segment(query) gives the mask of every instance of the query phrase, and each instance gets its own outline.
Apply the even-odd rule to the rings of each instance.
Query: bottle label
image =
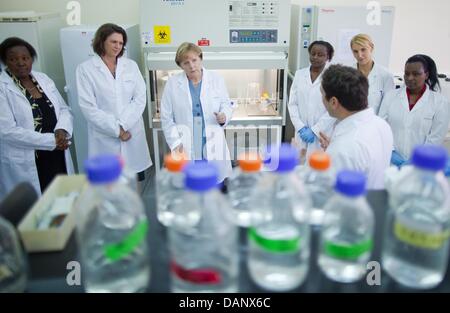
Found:
[[[0,265],[0,282],[9,278],[13,276],[13,274],[9,267],[8,267],[5,265]]]
[[[435,250],[440,248],[446,243],[450,236],[450,230],[444,231],[430,232],[426,232],[397,221],[394,224],[394,233],[397,239],[408,244],[419,248]]]
[[[371,251],[373,247],[373,243],[372,239],[369,239],[352,245],[348,244],[343,244],[335,243],[330,241],[326,241],[324,245],[325,254],[332,257],[340,259],[351,260],[355,260],[364,254]]]
[[[250,228],[248,233],[249,239],[253,241],[260,247],[269,252],[276,253],[289,253],[298,252],[300,249],[300,238],[298,237],[290,239],[268,239],[258,234],[255,228]]]
[[[184,268],[176,263],[177,262],[171,261],[171,270],[176,276],[182,280],[192,283],[197,284],[219,284],[222,282],[222,278],[221,273],[214,269],[210,268],[206,268],[188,269]]]
[[[107,259],[113,262],[118,261],[132,253],[138,246],[140,246],[145,239],[148,231],[148,221],[143,221],[136,226],[121,242],[113,244],[107,245],[104,248],[104,254]]]

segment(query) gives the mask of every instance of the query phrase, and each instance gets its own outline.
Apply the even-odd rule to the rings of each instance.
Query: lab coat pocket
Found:
[[[369,106],[372,106],[376,108],[379,108],[383,95],[383,90],[376,89],[369,91]]]
[[[134,76],[128,75],[126,76],[124,76],[122,80],[122,85],[124,93],[125,94],[130,98],[132,97],[135,87],[136,83],[133,77]]]
[[[216,95],[212,95],[209,102],[211,102],[210,103],[209,107],[212,113],[216,112],[220,112],[221,108],[222,99],[220,96]]]
[[[421,133],[425,135],[428,135],[430,132],[431,131],[434,114],[430,114],[422,117],[421,124]]]

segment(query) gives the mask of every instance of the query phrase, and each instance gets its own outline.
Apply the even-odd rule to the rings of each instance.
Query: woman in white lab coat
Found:
[[[394,79],[392,74],[388,72],[385,68],[375,63],[373,59],[374,44],[370,36],[366,34],[359,34],[353,37],[350,44],[354,58],[357,60],[356,68],[364,74],[368,78],[369,84],[369,92],[368,99],[369,107],[373,108],[375,114],[379,115],[380,106],[386,93],[395,88]]]
[[[450,114],[450,102],[439,91],[440,87],[438,79],[438,74],[435,62],[429,57],[425,55],[414,55],[406,61],[404,76],[405,86],[399,89],[389,92],[383,101],[380,111],[380,117],[384,118],[390,125],[392,129],[394,138],[394,149],[391,160],[392,164],[400,166],[410,159],[414,146],[421,144],[431,144],[442,145],[449,128]]]
[[[79,105],[88,125],[88,152],[89,156],[107,153],[121,155],[128,169],[133,172],[138,174],[142,181],[142,172],[152,165],[147,143],[142,115],[146,105],[146,88],[145,83],[137,65],[134,61],[123,56],[127,40],[127,35],[124,29],[114,24],[104,24],[97,30],[93,42],[93,49],[96,54],[92,58],[78,66],[76,73]]]
[[[178,48],[175,60],[176,64],[183,69],[182,73],[170,77],[164,89],[161,105],[161,122],[166,141],[172,151],[183,152],[192,160],[205,160],[215,163],[219,169],[219,183],[231,175],[231,160],[224,132],[224,128],[232,116],[231,104],[223,78],[216,73],[202,68],[202,50],[193,43],[183,43]]]
[[[316,150],[322,150],[319,141],[319,132],[327,133],[322,122],[326,118],[331,119],[328,114],[322,102],[322,96],[320,90],[322,74],[333,57],[334,53],[334,49],[330,43],[323,41],[314,41],[308,48],[311,66],[296,71],[294,79],[291,87],[288,108],[291,119],[294,126],[297,139],[300,144],[302,157],[308,158],[311,153]]]
[[[32,64],[37,56],[34,48],[27,42],[19,38],[13,37],[4,40],[0,46],[0,59],[6,66],[0,76],[0,200],[18,184],[22,182],[28,182],[32,184],[38,194],[42,193],[57,174],[73,174],[73,166],[69,150],[70,140],[72,133],[72,116],[68,107],[56,88],[54,83],[46,74],[32,71]]]

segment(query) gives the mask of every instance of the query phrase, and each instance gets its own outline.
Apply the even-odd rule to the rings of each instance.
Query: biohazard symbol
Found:
[[[170,26],[154,26],[154,39],[156,44],[169,44],[171,41],[170,30]]]
[[[159,38],[163,40],[164,39],[168,36],[167,35],[165,32],[159,32],[158,37],[159,35]]]

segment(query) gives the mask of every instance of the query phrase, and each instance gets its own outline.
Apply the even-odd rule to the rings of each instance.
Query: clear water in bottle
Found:
[[[170,267],[172,280],[172,292],[237,292],[238,266],[238,244],[237,227],[234,223],[231,208],[227,200],[220,192],[217,186],[217,178],[218,172],[216,167],[205,162],[187,164],[185,171],[185,186],[187,190],[183,195],[183,201],[187,211],[200,211],[200,216],[196,224],[186,223],[186,219],[174,219],[169,228],[169,239],[171,259]]]
[[[125,161],[122,156],[118,156],[119,161],[122,169],[121,174],[119,177],[119,181],[124,184],[128,185],[133,191],[138,192],[139,192],[138,187],[138,180],[137,173],[131,171],[125,163]]]
[[[249,270],[252,277],[258,285],[266,289],[277,291],[284,291],[293,289],[299,286],[305,280],[308,270],[308,265],[306,261],[309,256],[309,251],[300,245],[304,242],[305,237],[301,237],[301,231],[295,226],[288,223],[284,224],[273,223],[250,230],[249,239],[250,250],[249,263]]]
[[[365,176],[361,173],[350,171],[342,171],[338,173],[335,187],[336,193],[327,203],[324,208],[325,212],[325,216],[320,236],[319,266],[324,274],[329,278],[337,282],[348,283],[354,282],[361,279],[366,273],[366,268],[371,256],[373,247],[374,217],[373,213],[365,198]]]
[[[182,171],[183,168],[186,164],[186,158],[182,155],[173,156],[170,154],[165,157],[165,167],[160,173],[156,180],[157,194],[156,192],[157,204],[157,218],[163,225],[168,226],[171,224],[176,215],[180,213],[184,206],[182,202],[182,197],[184,190],[184,175]],[[192,213],[194,221],[198,220],[198,214]],[[186,216],[189,218],[189,214]]]
[[[419,146],[414,150],[412,160],[414,169],[393,187],[393,192],[390,196],[390,208],[386,219],[382,258],[382,264],[385,271],[396,281],[411,288],[426,289],[436,287],[443,279],[447,269],[448,261],[450,226],[450,209],[449,198],[450,192],[448,184],[441,171],[444,168],[447,156],[444,148],[433,146]]]
[[[239,156],[239,167],[234,170],[233,176],[229,179],[228,186],[228,198],[233,209],[236,222],[239,226],[246,227],[250,226],[252,223],[252,212],[254,204],[254,191],[260,181],[262,176],[260,171],[262,163],[260,157],[256,154],[247,153]]]
[[[265,289],[276,291],[288,291],[300,286],[306,278],[309,269],[310,241],[310,232],[308,222],[308,212],[310,208],[310,200],[306,193],[302,184],[293,172],[298,162],[296,149],[284,144],[277,149],[271,147],[271,162],[276,171],[266,175],[258,187],[256,199],[258,200],[255,211],[258,215],[266,213],[264,219],[259,219],[258,223],[249,229],[249,250],[247,263],[250,274],[255,283]]]
[[[26,260],[18,239],[16,231],[11,224],[0,216],[0,293],[16,293],[25,291],[27,280],[27,267]]]
[[[330,169],[330,165],[331,161],[329,156],[323,152],[314,152],[310,155],[309,162],[309,168],[305,170],[301,177],[309,194],[310,194],[312,202],[312,208],[310,214],[310,224],[314,226],[319,226],[322,224],[324,216],[324,207],[326,203],[333,194],[333,190],[334,178]]]
[[[86,171],[90,185],[82,194],[77,204],[77,238],[81,259],[83,284],[87,292],[133,292],[144,291],[148,286],[150,274],[150,266],[147,237],[148,225],[142,201],[128,186],[119,182],[120,166],[115,156],[109,155],[101,155],[88,160],[85,164]]]

